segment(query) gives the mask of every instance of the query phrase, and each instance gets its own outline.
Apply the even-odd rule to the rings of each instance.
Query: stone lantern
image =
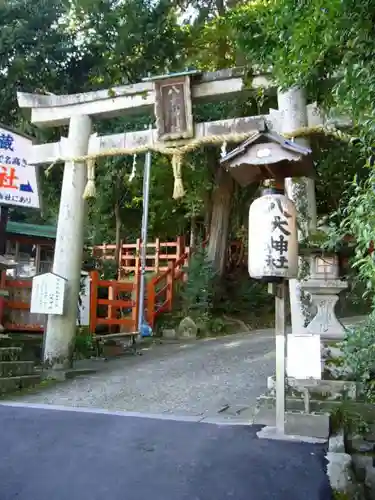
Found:
[[[309,279],[301,282],[301,288],[310,294],[313,305],[317,312],[309,324],[305,328],[306,333],[319,334],[322,341],[337,340],[342,340],[345,335],[345,330],[343,326],[336,316],[335,311],[335,307],[339,299],[339,294],[348,287],[348,283],[340,278],[340,267],[338,254],[331,252],[327,252],[322,249],[312,247],[300,249],[300,254],[304,255],[308,262],[310,270]]]

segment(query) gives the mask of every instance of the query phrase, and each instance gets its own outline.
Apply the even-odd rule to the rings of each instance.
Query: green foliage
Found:
[[[181,302],[181,306],[185,316],[191,316],[195,318],[211,312],[213,305],[214,290],[216,274],[207,258],[207,254],[204,248],[199,244],[194,253],[190,259],[187,271],[187,279],[180,290]]]
[[[227,333],[227,326],[223,318],[219,317],[209,317],[207,321],[207,330],[213,334],[214,334],[218,335]]]
[[[350,433],[351,435],[358,434],[362,435],[368,431],[369,427],[368,423],[362,415],[351,406],[349,401],[343,401],[341,405],[331,410],[330,418],[331,422],[331,432],[333,433],[338,432],[344,429],[346,434]]]
[[[374,297],[375,275],[374,261],[367,251],[370,241],[374,239],[374,230],[373,216],[375,204],[373,162],[371,157],[366,170],[365,165],[375,142],[375,74],[373,24],[374,0],[362,2],[334,0],[330,3],[313,0],[309,2],[289,0],[257,0],[241,5],[210,24],[208,38],[216,27],[218,33],[222,33],[224,23],[228,32],[232,33],[247,62],[261,70],[271,71],[278,85],[282,87],[301,86],[307,89],[309,98],[317,101],[322,107],[350,117],[354,125],[352,134],[361,138],[354,144],[346,145],[320,137],[311,139],[318,173],[317,186],[318,210],[323,214],[331,214],[331,234],[329,244],[335,245],[346,235],[352,236],[356,246],[353,264],[358,271],[358,276],[366,285],[367,293]],[[353,176],[356,180],[351,187]]]
[[[93,339],[91,334],[87,333],[83,328],[78,331],[74,341],[73,357],[76,359],[85,359],[90,358],[93,354],[94,350]]]
[[[117,266],[115,260],[98,260],[96,269],[98,270],[100,275],[100,279],[105,280],[109,280],[118,278],[117,277]]]
[[[235,28],[237,40],[247,58],[251,63],[273,68],[273,72],[279,84],[288,87],[295,85],[300,85],[310,90],[312,98],[335,106],[342,112],[347,112],[359,124],[369,131],[374,128],[370,121],[374,111],[375,93],[374,62],[371,55],[374,49],[373,22],[374,0],[366,0],[362,2],[334,0],[328,4],[317,0],[309,2],[296,2],[292,0],[265,0],[250,2],[231,13],[228,19],[230,26]]]
[[[368,402],[375,403],[375,315],[371,313],[366,322],[349,330],[342,344],[341,344],[346,367],[352,372],[358,382],[363,383],[363,392]]]
[[[245,314],[252,312],[258,316],[266,315],[274,311],[274,300],[272,295],[268,294],[267,286],[255,280],[249,278],[247,269],[242,267],[235,273],[226,277],[222,282],[219,289],[216,293],[215,298],[215,311],[225,314],[232,315]]]
[[[352,259],[352,266],[356,271],[357,276],[365,285],[366,289],[365,293],[375,305],[375,263],[372,254],[369,253],[370,242],[375,239],[375,228],[373,220],[373,216],[375,207],[375,195],[373,186],[375,179],[374,169],[370,166],[368,178],[360,183],[356,177],[349,189],[351,196],[345,206],[340,206],[339,210],[333,213],[331,217],[334,220],[339,221],[339,225],[332,225],[330,233],[332,238],[344,237],[346,235],[350,235],[355,243],[354,255]]]

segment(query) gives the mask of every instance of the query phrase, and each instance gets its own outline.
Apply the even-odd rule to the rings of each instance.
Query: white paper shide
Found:
[[[33,278],[32,287],[31,304],[30,311],[31,313],[55,315],[64,315],[64,310],[66,279],[53,273],[46,273]]]
[[[277,278],[292,279],[298,276],[298,243],[296,217],[296,210],[292,201],[282,194],[266,194],[255,200],[250,207],[249,213],[248,268],[250,276],[255,279],[270,278]]]

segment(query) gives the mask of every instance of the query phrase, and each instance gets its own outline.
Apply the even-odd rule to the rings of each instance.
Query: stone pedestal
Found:
[[[301,288],[306,291],[311,295],[312,303],[317,309],[317,313],[305,329],[305,333],[319,334],[322,340],[332,340],[336,341],[344,339],[345,334],[345,330],[342,324],[337,318],[334,310],[340,294],[348,286],[347,282],[339,279],[339,273],[338,256],[332,255],[327,257],[317,254],[309,256],[310,272],[311,274],[309,279],[301,283]]]
[[[339,299],[339,293],[348,287],[347,283],[339,279],[324,280],[312,278],[305,282],[300,283],[303,289],[310,293],[313,305],[317,307],[317,313],[305,329],[305,333],[319,334],[322,340],[342,340],[345,335],[345,330],[343,326],[336,316],[335,311],[335,306]]]
[[[304,330],[304,333],[320,335],[321,343],[321,360],[322,374],[323,378],[335,379],[342,376],[341,369],[337,364],[337,360],[341,357],[341,352],[337,344],[345,338],[345,329],[341,322],[337,319],[335,312],[335,306],[339,299],[339,294],[348,287],[348,283],[339,279],[339,268],[338,257],[334,255],[325,256],[321,254],[309,255],[309,260],[311,275],[310,279],[301,283],[301,287],[311,295],[312,303],[316,308],[316,314]]]

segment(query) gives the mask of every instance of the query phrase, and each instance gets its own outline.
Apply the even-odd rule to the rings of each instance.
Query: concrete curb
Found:
[[[56,405],[25,403],[0,401],[0,407],[5,406],[19,408],[38,409],[42,410],[59,411],[82,413],[89,413],[115,416],[132,417],[163,420],[180,421],[202,423],[218,425],[234,426],[243,425],[241,426],[250,425],[249,419],[241,418],[216,417],[200,415],[183,415],[163,413],[156,413],[158,414],[136,412],[120,411],[111,411],[103,409],[98,409],[82,407],[68,407]]]

